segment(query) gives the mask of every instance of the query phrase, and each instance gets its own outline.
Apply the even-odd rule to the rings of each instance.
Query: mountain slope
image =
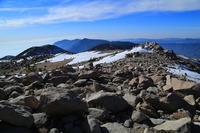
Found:
[[[7,55],[9,56],[7,56],[0,58],[0,60],[10,60],[14,58],[16,56]]]
[[[104,51],[109,50],[122,49],[122,50],[134,48],[132,47],[136,46],[140,44],[137,44],[129,42],[116,41],[112,41],[114,42],[111,42],[104,44],[99,45],[89,50],[93,50]]]
[[[65,40],[59,41],[54,43],[53,45],[57,46],[71,52],[75,52],[76,53],[86,51],[98,45],[102,44],[109,43],[109,41],[96,39],[88,39],[84,38],[86,39],[81,39],[69,40]]]
[[[25,57],[34,56],[40,55],[53,54],[62,53],[66,53],[67,51],[60,48],[56,46],[52,45],[43,45],[45,46],[36,47],[32,47],[24,51],[16,56],[15,58],[18,59]]]

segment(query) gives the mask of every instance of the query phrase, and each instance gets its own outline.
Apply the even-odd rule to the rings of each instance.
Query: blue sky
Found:
[[[64,39],[87,38],[112,39],[141,38],[165,38],[169,37],[186,38],[200,38],[200,0],[33,0],[35,1],[27,0],[0,0],[0,57],[10,54],[15,55],[29,47],[39,45],[50,43],[51,44],[56,41]]]

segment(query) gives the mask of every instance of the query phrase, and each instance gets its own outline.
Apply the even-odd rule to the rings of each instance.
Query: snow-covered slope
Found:
[[[102,58],[98,61],[94,62],[94,65],[104,63],[108,63],[119,60],[120,59],[125,58],[126,54],[137,52],[153,52],[147,48],[149,47],[141,48],[143,47],[136,47],[131,50],[127,50],[122,52],[110,53],[104,53],[93,51],[89,51],[76,54],[66,54],[66,53],[54,55],[56,56],[45,61],[54,62],[64,61],[65,60],[72,59],[72,61],[68,63],[70,65],[79,63],[89,61],[89,60],[101,57]],[[40,62],[38,63],[43,63],[44,61]]]
[[[182,76],[182,75],[186,77],[188,79],[194,81],[198,83],[200,83],[200,74],[190,70],[190,69],[184,66],[180,65],[176,65],[172,66],[166,69],[168,69],[168,72],[173,73],[171,74]]]

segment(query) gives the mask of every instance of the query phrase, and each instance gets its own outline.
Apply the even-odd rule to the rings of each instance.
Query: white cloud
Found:
[[[4,20],[0,20],[0,27],[11,26],[20,26],[39,23],[39,24],[54,23],[70,22],[75,21],[92,21],[113,18],[118,17],[124,15],[138,12],[153,11],[158,11],[156,12],[165,11],[182,11],[199,10],[200,8],[200,1],[198,0],[120,0],[116,1],[112,0],[94,0],[92,1],[85,1],[74,4],[69,4],[65,6],[63,5],[59,5],[52,7],[49,8],[47,14],[43,16],[40,16],[32,18],[10,19]],[[6,9],[6,10],[24,10],[28,10],[28,8],[24,8],[20,9],[16,8],[18,9]],[[0,9],[0,11],[3,10],[5,11],[5,9],[4,9]]]

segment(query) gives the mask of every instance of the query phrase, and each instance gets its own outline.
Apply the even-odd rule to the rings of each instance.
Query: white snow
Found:
[[[104,63],[108,63],[116,61],[120,59],[125,58],[126,54],[128,54],[138,52],[153,52],[147,47],[144,48],[140,47],[135,47],[137,48],[133,48],[133,49],[129,51],[127,50],[123,52],[115,54],[116,55],[111,55],[104,58],[98,61],[94,62],[94,65]]]
[[[10,60],[0,60],[0,62],[10,62]]]
[[[24,59],[20,59],[15,62],[19,63],[23,61],[23,60]]]
[[[4,79],[6,77],[4,76],[0,76],[0,79]]]
[[[190,80],[194,81],[198,83],[200,83],[200,74],[192,71],[190,70],[188,70],[190,69],[184,66],[176,65],[175,66],[171,66],[171,67],[166,69],[168,69],[168,73],[169,72],[176,75],[181,75],[179,76],[184,75],[186,74],[186,78]]]
[[[191,59],[189,57],[182,55],[177,55],[180,57],[184,59]]]
[[[22,78],[26,76],[26,74],[16,74],[15,77],[20,78]]]
[[[103,53],[92,51],[88,51],[90,52],[85,52],[74,54],[59,54],[52,58],[46,60],[52,62],[56,62],[63,61],[69,59],[73,59],[72,61],[67,64],[71,64],[70,65],[82,62],[89,61],[91,59],[105,56],[111,54],[109,53]],[[44,61],[40,62],[38,63],[43,63]]]

